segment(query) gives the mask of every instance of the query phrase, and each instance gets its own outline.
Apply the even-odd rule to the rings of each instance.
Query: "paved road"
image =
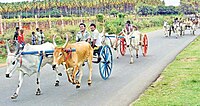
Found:
[[[189,35],[189,34],[176,40],[175,36],[168,38],[163,37],[162,29],[154,32],[148,33],[149,39],[149,53],[147,57],[144,57],[140,55],[139,59],[136,59],[134,64],[130,65],[129,62],[129,56],[128,54],[123,57],[120,57],[120,59],[114,59],[114,67],[113,72],[110,78],[105,81],[100,77],[98,69],[98,65],[93,65],[94,68],[93,73],[93,83],[91,87],[87,87],[87,80],[88,72],[85,67],[85,70],[82,81],[82,85],[80,89],[75,89],[75,87],[67,81],[67,78],[63,70],[62,72],[64,76],[60,77],[60,82],[61,82],[59,87],[54,87],[55,78],[54,73],[51,69],[51,66],[49,65],[43,68],[41,74],[41,83],[42,95],[38,96],[35,95],[36,85],[36,74],[30,77],[26,76],[20,92],[19,97],[15,100],[11,100],[10,97],[14,92],[17,86],[18,82],[18,75],[17,71],[11,79],[6,79],[4,73],[5,75],[5,68],[0,68],[0,106],[25,106],[29,105],[62,106],[126,106],[130,104],[133,100],[137,99],[140,94],[157,78],[162,71],[176,56],[176,55],[192,41],[194,40],[196,36]],[[200,30],[196,31],[199,35]]]

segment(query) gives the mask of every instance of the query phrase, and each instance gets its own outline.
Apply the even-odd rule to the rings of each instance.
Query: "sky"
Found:
[[[178,6],[180,1],[181,0],[164,0],[167,6],[171,5]],[[27,1],[33,1],[31,0],[0,0],[0,2],[14,2]]]
[[[164,0],[167,6],[171,5],[176,6],[180,5],[180,0]]]

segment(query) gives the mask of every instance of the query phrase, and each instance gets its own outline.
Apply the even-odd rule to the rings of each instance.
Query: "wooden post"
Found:
[[[3,23],[3,29],[7,29],[7,26],[5,20]]]
[[[83,18],[81,13],[81,23],[83,23]]]
[[[64,27],[63,16],[62,14],[61,16],[61,25],[63,29]]]
[[[40,28],[38,26],[38,22],[37,15],[35,15],[35,18],[36,28]]]
[[[32,28],[33,22],[30,22],[30,30],[34,29]]]
[[[18,17],[19,21],[18,19],[19,22],[19,28],[22,29],[21,18],[19,14]]]
[[[0,34],[3,34],[3,28],[2,19],[2,15],[0,15]]]
[[[51,25],[51,16],[49,14],[49,28],[53,27]]]
[[[74,20],[75,21],[72,16],[72,25],[76,25],[75,24]]]

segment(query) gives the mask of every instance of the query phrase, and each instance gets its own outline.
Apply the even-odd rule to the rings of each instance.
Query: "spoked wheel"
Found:
[[[126,52],[126,42],[125,38],[121,38],[120,41],[120,52],[122,56],[124,56]]]
[[[105,80],[111,75],[113,62],[113,58],[111,50],[109,46],[107,45],[106,45],[102,47],[100,54],[101,58],[101,62],[99,64],[99,68],[101,77]]]
[[[146,33],[143,38],[143,43],[142,47],[143,51],[143,56],[145,57],[147,55],[148,45],[148,39]]]

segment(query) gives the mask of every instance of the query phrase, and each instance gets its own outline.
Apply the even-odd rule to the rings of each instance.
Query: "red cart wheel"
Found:
[[[147,55],[148,45],[148,39],[146,33],[143,38],[143,46],[142,44],[143,50],[143,56],[145,57]]]
[[[120,41],[120,52],[122,56],[124,56],[126,52],[126,43],[125,38],[121,38]]]

